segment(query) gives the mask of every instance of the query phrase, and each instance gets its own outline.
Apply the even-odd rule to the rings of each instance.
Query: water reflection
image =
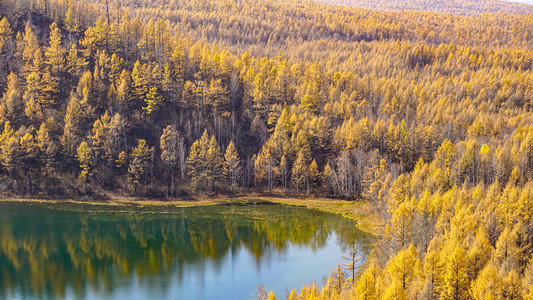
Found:
[[[238,207],[226,206],[182,209],[174,215],[160,216],[138,214],[134,215],[98,215],[55,211],[36,205],[30,207],[12,203],[0,203],[0,295],[28,298],[84,298],[93,295],[119,297],[118,290],[143,290],[138,286],[157,291],[162,295],[171,297],[172,292],[198,281],[207,280],[210,272],[219,273],[228,268],[228,258],[237,261],[241,252],[248,252],[253,259],[255,266],[232,263],[231,267],[243,273],[248,272],[247,268],[261,268],[273,254],[283,254],[293,247],[315,250],[326,247],[332,235],[336,236],[337,247],[342,251],[357,241],[364,253],[368,251],[369,237],[354,228],[354,223],[337,216],[304,209],[279,206],[248,206]],[[270,274],[277,277],[282,274]]]

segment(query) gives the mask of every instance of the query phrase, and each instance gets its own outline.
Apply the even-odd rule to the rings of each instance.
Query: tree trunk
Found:
[[[175,196],[175,188],[174,175],[174,171],[172,167],[171,170],[171,195],[173,199]]]

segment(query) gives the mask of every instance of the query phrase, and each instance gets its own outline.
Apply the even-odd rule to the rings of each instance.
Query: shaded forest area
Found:
[[[533,297],[533,183],[533,86],[532,15],[485,14],[465,17],[424,12],[394,12],[330,6],[298,1],[77,1],[51,0],[1,2],[0,42],[1,133],[0,137],[1,191],[5,194],[51,196],[100,196],[108,194],[165,197],[197,193],[234,193],[255,191],[361,199],[373,203],[388,224],[366,265],[352,281],[339,269],[322,291],[310,286],[291,294],[303,297],[382,299],[472,299]]]

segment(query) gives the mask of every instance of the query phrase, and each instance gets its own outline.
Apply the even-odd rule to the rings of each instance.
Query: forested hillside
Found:
[[[491,0],[401,0],[315,0],[320,3],[359,7],[364,8],[386,10],[400,10],[429,11],[443,13],[447,13],[463,15],[477,15],[483,13],[497,13],[520,14],[533,13],[533,5],[522,4],[515,1]]]
[[[198,193],[240,193],[250,191],[291,195],[337,197],[372,202],[388,225],[366,268],[352,282],[337,271],[323,291],[302,290],[304,299],[313,293],[328,298],[356,296],[366,299],[394,298],[461,299],[514,298],[533,297],[533,183],[533,49],[533,15],[485,15],[465,17],[424,12],[384,12],[295,1],[123,1],[5,0],[1,3],[0,42],[0,123],[1,193],[25,196],[82,196],[131,195],[163,198]]]

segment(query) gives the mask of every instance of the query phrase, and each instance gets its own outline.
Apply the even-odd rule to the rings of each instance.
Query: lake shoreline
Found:
[[[186,199],[166,200],[160,200],[136,198],[132,197],[119,197],[108,199],[61,199],[57,200],[22,198],[2,198],[0,202],[10,202],[50,204],[55,204],[48,207],[55,209],[79,211],[95,213],[138,213],[171,214],[174,210],[189,207],[194,207],[224,205],[274,204],[301,207],[336,214],[348,219],[357,221],[359,229],[365,232],[376,236],[380,235],[384,226],[381,218],[371,204],[360,201],[350,201],[333,199],[317,198],[304,199],[294,198],[288,198],[265,196],[244,196],[236,197],[218,196],[216,197],[194,197]]]

